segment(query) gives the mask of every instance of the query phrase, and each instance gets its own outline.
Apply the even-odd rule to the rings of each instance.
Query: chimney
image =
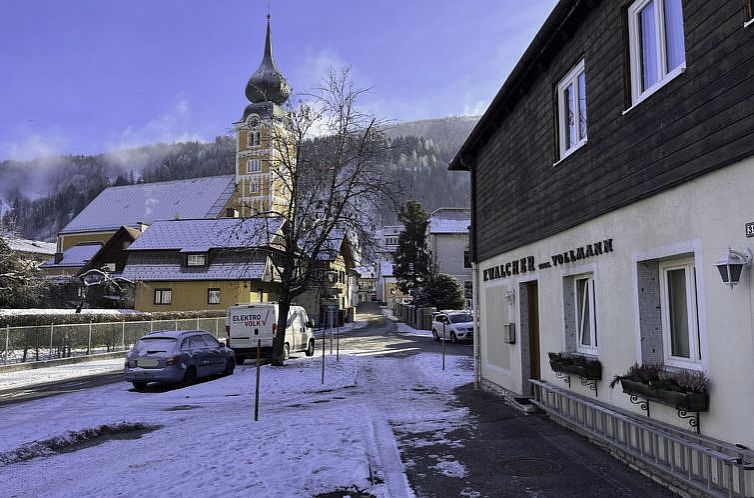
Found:
[[[137,221],[137,227],[139,231],[143,233],[148,227],[149,225],[141,221]]]
[[[238,218],[239,216],[239,211],[234,208],[227,208],[226,211],[226,217],[231,218]]]
[[[63,257],[63,253],[61,252],[56,252],[54,256],[54,264],[58,264],[62,261]]]

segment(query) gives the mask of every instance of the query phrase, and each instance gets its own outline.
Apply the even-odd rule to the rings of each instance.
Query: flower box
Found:
[[[646,400],[655,402],[689,412],[706,412],[709,408],[709,397],[708,393],[684,392],[660,389],[644,383],[628,379],[622,378],[620,381],[623,392],[630,395],[635,395]]]
[[[580,355],[576,355],[559,353],[548,353],[550,365],[553,371],[572,375],[576,375],[587,380],[601,380],[602,376],[602,366],[599,360]]]

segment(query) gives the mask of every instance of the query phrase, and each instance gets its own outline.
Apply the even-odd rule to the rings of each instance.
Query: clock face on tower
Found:
[[[255,128],[259,125],[260,121],[260,120],[259,116],[255,115],[253,115],[248,118],[248,124],[250,128]]]

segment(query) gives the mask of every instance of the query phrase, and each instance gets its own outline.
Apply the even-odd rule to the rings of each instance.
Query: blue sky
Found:
[[[258,66],[262,56],[267,0],[4,0],[0,20],[0,159],[23,159],[56,152],[88,154],[158,142],[192,139],[210,140],[229,131],[247,103],[243,91],[249,76]],[[296,92],[304,92],[319,82],[329,66],[351,65],[356,86],[373,88],[362,104],[381,118],[403,121],[482,113],[555,5],[556,0],[490,0],[454,1],[272,0],[273,51],[278,66]]]

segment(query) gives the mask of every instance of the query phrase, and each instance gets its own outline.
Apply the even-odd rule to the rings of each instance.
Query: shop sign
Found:
[[[536,265],[534,256],[528,256],[499,265],[493,266],[483,270],[483,280],[487,281],[505,278],[515,275],[536,271],[536,269],[545,269],[566,264],[601,255],[613,252],[613,239],[606,239],[601,241],[584,245],[580,247],[559,252],[551,256],[550,261],[546,261]],[[752,235],[749,236],[754,237],[754,223],[752,223]],[[749,228],[747,224],[747,235]]]
[[[749,238],[754,237],[754,222],[750,222],[745,225],[746,233],[746,237]]]

